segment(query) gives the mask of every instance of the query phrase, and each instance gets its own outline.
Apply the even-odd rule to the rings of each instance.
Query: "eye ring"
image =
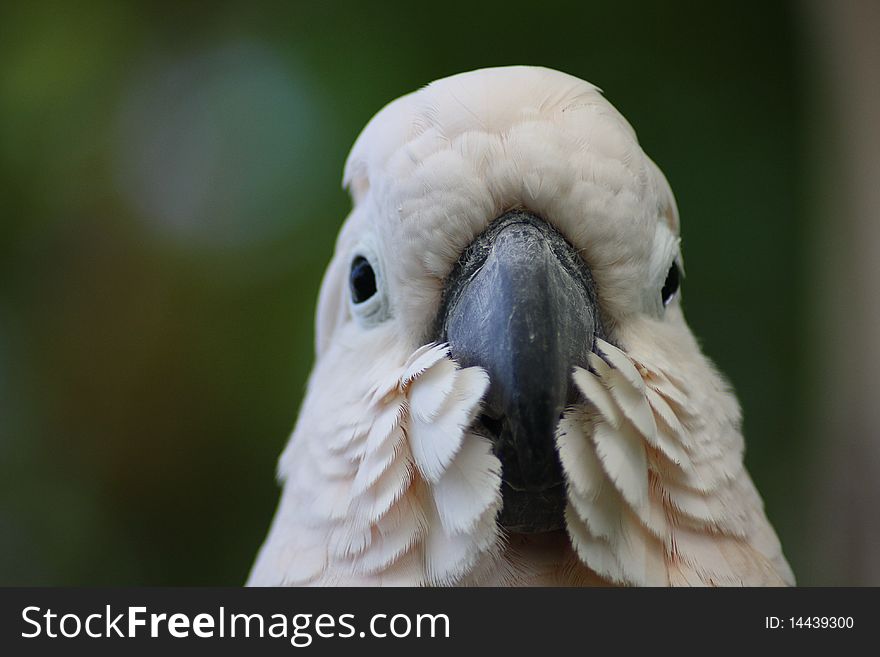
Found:
[[[384,322],[391,317],[391,306],[388,295],[387,282],[383,272],[383,261],[370,239],[365,240],[351,252],[348,271],[348,307],[353,318],[364,328],[369,328]]]
[[[677,263],[673,262],[668,272],[661,291],[661,298],[663,306],[668,306],[680,289],[681,277],[680,269]]]
[[[362,255],[356,255],[353,259],[351,264],[349,276],[349,286],[352,303],[356,305],[364,303],[375,295],[377,291],[377,283],[375,271],[367,258]]]

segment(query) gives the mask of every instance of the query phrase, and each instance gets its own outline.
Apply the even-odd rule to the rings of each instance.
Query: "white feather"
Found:
[[[576,416],[569,412],[564,415],[558,426],[556,439],[560,461],[569,485],[575,489],[579,495],[586,497],[595,497],[605,477],[601,464],[596,454],[595,447],[587,436],[586,431],[592,432],[592,425],[587,425],[587,419],[582,416]]]
[[[470,534],[449,534],[444,531],[438,515],[428,516],[429,531],[425,545],[426,570],[429,580],[436,585],[454,585],[469,572],[480,557],[489,551],[496,542],[498,529],[494,521],[498,511],[497,506],[493,505],[484,511]]]
[[[643,440],[632,425],[625,421],[617,431],[602,422],[596,425],[592,434],[592,440],[596,447],[597,453],[604,470],[617,489],[628,503],[639,509],[643,508],[647,501],[648,485],[647,457]]]
[[[630,384],[640,392],[644,392],[644,382],[642,376],[636,368],[630,358],[622,351],[613,345],[597,337],[597,347],[615,369],[617,369],[626,379]]]
[[[423,478],[432,483],[436,483],[445,471],[460,448],[464,433],[479,409],[479,404],[488,385],[488,378],[484,371],[478,368],[467,368],[458,372],[452,393],[448,395],[443,405],[434,418],[427,422],[416,416],[411,416],[408,428],[408,437],[414,460]]]
[[[644,394],[644,386],[638,387],[633,386],[629,378],[616,368],[608,371],[603,378],[603,382],[616,402],[619,408],[641,434],[652,441],[656,432],[656,427],[653,413]]]
[[[446,357],[449,353],[449,349],[448,345],[442,344],[440,345],[427,345],[421,348],[414,353],[406,367],[400,382],[402,386],[407,386],[414,379]]]
[[[433,497],[443,529],[448,534],[466,534],[472,531],[480,518],[488,508],[500,506],[501,465],[498,459],[492,452],[491,444],[486,439],[470,433],[464,439],[462,447],[445,472],[432,488]]]
[[[429,423],[436,418],[453,389],[456,379],[457,368],[454,362],[448,359],[442,359],[423,372],[413,384],[410,393],[410,409],[415,418],[424,423]]]
[[[593,535],[585,523],[571,506],[568,506],[565,513],[566,526],[573,546],[581,561],[611,583],[620,584],[626,584],[627,582],[615,553],[606,541]]]
[[[375,483],[388,469],[398,454],[401,442],[404,438],[402,427],[395,427],[390,434],[375,447],[372,451],[368,452],[359,465],[351,489],[351,496],[356,497],[361,495]]]
[[[425,532],[427,524],[418,506],[409,504],[408,509],[409,513],[393,513],[382,517],[373,527],[374,536],[369,547],[351,563],[354,573],[371,575],[384,570],[399,559],[402,555],[415,546]]]
[[[620,412],[616,403],[607,389],[602,383],[600,378],[589,371],[575,366],[573,374],[573,380],[582,394],[602,415],[612,426],[618,427],[620,423]]]

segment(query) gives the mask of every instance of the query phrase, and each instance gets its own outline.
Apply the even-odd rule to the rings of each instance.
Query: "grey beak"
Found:
[[[444,302],[438,320],[439,339],[449,342],[453,357],[463,366],[479,365],[488,372],[490,383],[478,429],[490,437],[503,468],[504,502],[501,521],[510,531],[537,532],[561,528],[565,496],[561,469],[555,443],[555,431],[564,408],[575,399],[571,376],[574,365],[584,366],[601,330],[594,285],[588,268],[565,238],[543,220],[525,211],[513,211],[498,218],[465,252],[446,283]]]

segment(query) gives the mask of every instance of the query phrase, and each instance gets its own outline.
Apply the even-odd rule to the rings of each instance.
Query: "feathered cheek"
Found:
[[[499,536],[496,518],[501,506],[501,465],[489,441],[471,431],[470,426],[479,409],[489,383],[485,371],[477,367],[461,369],[448,355],[448,347],[435,347],[427,354],[444,356],[414,377],[408,391],[408,414],[407,435],[414,465],[427,490],[425,504],[427,527],[424,555],[428,580],[436,584],[453,584],[471,571],[480,557],[497,547]]]
[[[335,508],[312,507],[331,524],[329,570],[344,573],[344,581],[394,582],[451,585],[472,572],[482,557],[493,552],[500,541],[495,519],[501,504],[500,464],[487,441],[469,430],[489,383],[485,372],[478,368],[461,368],[449,358],[446,346],[427,345],[415,351],[397,371],[374,386],[368,394],[372,420],[353,436],[332,446],[337,456],[354,465],[353,477],[338,479],[340,488],[330,497],[338,503]]]
[[[557,443],[567,485],[566,525],[572,544],[582,562],[612,582],[634,585],[703,584],[725,582],[730,565],[707,570],[705,565],[718,562],[707,558],[706,552],[731,550],[746,533],[747,519],[732,497],[741,467],[741,455],[733,448],[727,455],[711,444],[723,439],[707,423],[688,410],[694,402],[683,393],[685,386],[669,373],[636,360],[602,340],[590,358],[591,369],[575,368],[573,378],[583,397],[582,403],[568,410],[558,426]],[[737,433],[734,426],[722,423],[715,429]]]

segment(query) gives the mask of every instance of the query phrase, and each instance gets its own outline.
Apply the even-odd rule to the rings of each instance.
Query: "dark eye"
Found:
[[[662,301],[664,306],[668,305],[680,287],[680,271],[678,265],[673,262],[665,280],[661,293]]]
[[[349,283],[352,301],[356,304],[363,303],[374,295],[377,290],[374,270],[366,258],[362,256],[356,256],[353,261],[351,266]]]

